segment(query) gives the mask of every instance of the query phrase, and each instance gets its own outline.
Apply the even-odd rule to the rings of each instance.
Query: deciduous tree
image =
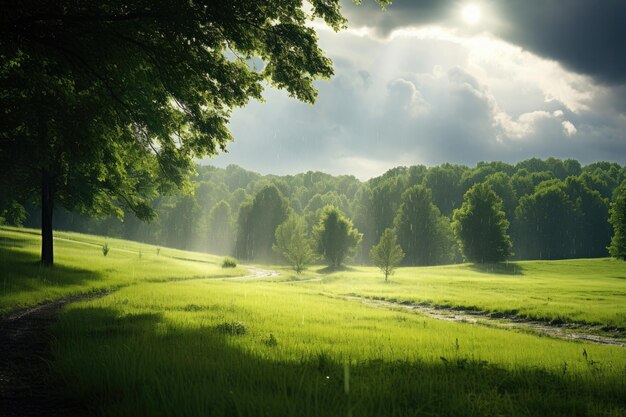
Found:
[[[483,263],[504,261],[511,255],[511,242],[507,232],[509,225],[502,210],[502,201],[488,184],[474,184],[465,194],[462,206],[454,212],[454,219],[453,228],[459,242],[463,256],[469,261]]]
[[[305,8],[303,0],[244,0],[214,1],[154,0],[61,1],[47,2],[9,0],[0,4],[0,104],[3,114],[0,130],[0,163],[4,170],[1,188],[19,190],[16,200],[33,199],[39,193],[42,210],[42,264],[53,264],[52,215],[55,204],[89,213],[122,215],[123,210],[130,209],[143,219],[152,219],[154,214],[149,201],[159,193],[183,184],[192,170],[194,159],[223,150],[232,138],[227,126],[232,109],[246,104],[250,98],[260,98],[264,83],[287,90],[290,95],[306,102],[313,102],[316,96],[313,80],[332,76],[332,62],[322,54],[315,31],[307,22],[318,17],[336,31],[345,25],[338,0],[309,0]],[[255,65],[253,58],[261,59],[264,65]]]
[[[208,233],[208,248],[211,253],[222,255],[230,254],[231,252],[233,239],[232,220],[230,205],[226,201],[222,200],[212,208],[209,214],[207,231]]]
[[[439,209],[433,204],[430,190],[421,185],[415,185],[405,191],[402,195],[400,208],[398,210],[394,223],[399,242],[406,255],[405,263],[409,265],[433,265],[451,262],[454,258],[455,244],[450,225],[449,220],[441,215]]]
[[[236,256],[242,259],[268,261],[274,260],[272,248],[276,228],[288,218],[291,212],[288,202],[274,185],[266,185],[256,194],[254,200],[250,203],[244,203],[240,208],[236,246]]]
[[[316,258],[311,245],[307,231],[307,225],[305,220],[301,216],[292,215],[284,222],[277,227],[275,234],[275,243],[273,246],[274,251],[276,252],[289,262],[297,273],[299,273]]]
[[[393,274],[394,270],[404,257],[404,253],[401,247],[398,243],[396,233],[391,229],[385,229],[378,244],[373,247],[370,252],[370,257],[373,263],[382,270],[385,276],[385,281],[387,281],[389,275]]]
[[[330,267],[339,267],[347,257],[353,255],[362,238],[362,234],[357,231],[353,226],[352,221],[347,218],[339,209],[333,206],[326,206],[323,210],[321,217],[318,223],[314,228],[314,236],[316,244],[316,251],[328,262]]]
[[[609,249],[611,256],[624,260],[626,260],[626,182],[625,180],[616,191],[614,200],[611,205],[610,214],[610,222],[613,227],[614,233]]]

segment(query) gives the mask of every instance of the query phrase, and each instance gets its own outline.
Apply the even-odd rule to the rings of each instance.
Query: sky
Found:
[[[348,28],[337,33],[314,21],[321,47],[334,62],[335,74],[330,80],[316,81],[319,95],[315,105],[300,103],[282,91],[266,89],[263,102],[254,101],[232,113],[230,128],[236,140],[228,145],[228,152],[203,161],[216,166],[235,164],[260,173],[282,175],[317,170],[335,174],[350,174],[365,180],[400,165],[436,165],[447,162],[474,165],[480,161],[499,160],[512,163],[532,157],[575,158],[584,164],[604,160],[626,164],[626,21],[626,0],[481,0],[471,1],[433,0],[396,0],[383,11],[373,0],[364,0],[362,6],[343,0],[343,13],[348,19]]]

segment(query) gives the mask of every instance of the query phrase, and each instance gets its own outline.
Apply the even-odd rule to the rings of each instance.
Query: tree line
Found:
[[[108,235],[185,249],[199,250],[262,262],[276,262],[290,258],[283,249],[305,241],[293,236],[306,236],[310,251],[336,267],[351,255],[357,263],[371,263],[372,248],[380,242],[386,230],[390,230],[403,252],[402,265],[434,265],[466,261],[488,262],[506,259],[557,259],[608,256],[624,257],[624,229],[617,226],[624,221],[624,196],[626,169],[615,163],[599,162],[583,166],[578,161],[534,158],[514,164],[499,162],[481,162],[474,167],[446,164],[433,167],[417,166],[393,168],[380,176],[363,182],[352,176],[332,176],[318,171],[286,176],[261,175],[233,165],[223,169],[210,166],[198,166],[189,189],[157,198],[152,206],[157,218],[152,223],[145,223],[129,212],[122,218],[111,217],[95,218],[61,209],[54,212],[58,229]],[[39,227],[36,206],[11,201],[0,213],[7,223]],[[327,239],[326,245],[337,243],[340,235],[351,241],[337,260],[336,250],[319,248],[328,216],[348,221],[348,230]],[[317,256],[304,256],[308,262]],[[287,222],[289,227],[278,228]]]

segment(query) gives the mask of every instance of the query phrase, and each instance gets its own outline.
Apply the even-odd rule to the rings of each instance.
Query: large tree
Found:
[[[507,259],[511,253],[511,242],[507,232],[509,224],[502,209],[502,201],[488,184],[482,183],[473,186],[465,193],[462,206],[454,211],[454,220],[453,227],[460,244],[462,254],[467,261],[480,263],[497,262]]]
[[[226,201],[222,200],[209,211],[207,230],[208,234],[208,245],[207,245],[209,252],[221,255],[226,255],[231,253],[233,238],[231,211],[230,205]]]
[[[454,259],[455,249],[455,244],[451,229],[449,220],[441,215],[439,209],[433,204],[431,190],[421,185],[416,185],[406,190],[402,195],[401,204],[394,221],[395,229],[401,246],[406,254],[405,263],[409,265],[432,265],[448,263]]]
[[[351,220],[345,217],[341,210],[333,206],[326,206],[323,210],[319,221],[313,230],[317,253],[325,259],[331,267],[339,267],[347,257],[355,254],[357,247],[362,239],[362,234],[358,230],[354,228]]]
[[[431,190],[433,202],[445,216],[451,216],[454,209],[460,207],[463,196],[463,189],[461,183],[461,178],[467,167],[463,167],[458,165],[445,164],[430,168],[426,174],[423,183],[427,187]]]
[[[291,212],[288,202],[277,188],[272,184],[263,187],[255,196],[254,200],[241,206],[237,226],[237,238],[235,246],[235,255],[240,258],[250,260],[271,261],[276,260],[272,249],[276,228],[288,218]]]
[[[311,245],[307,231],[307,223],[301,216],[293,215],[277,227],[275,234],[275,243],[273,246],[273,250],[284,258],[294,269],[298,274],[316,258]]]
[[[4,170],[0,185],[2,192],[11,192],[16,200],[34,199],[39,193],[42,212],[42,264],[53,264],[52,215],[55,204],[89,213],[121,215],[128,208],[145,220],[155,216],[149,202],[158,193],[182,185],[193,167],[192,160],[222,150],[232,138],[227,126],[231,110],[246,103],[251,98],[260,99],[264,83],[286,89],[290,95],[307,102],[313,102],[316,96],[312,80],[331,76],[332,65],[319,48],[316,33],[307,21],[318,18],[337,31],[345,24],[338,0],[308,0],[305,8],[303,0],[247,0],[211,1],[155,0],[57,1],[53,2],[8,0],[0,3],[0,106],[3,110],[0,128],[0,162]]]
[[[573,218],[573,231],[574,233],[572,245],[574,249],[574,257],[579,258],[603,257],[607,256],[607,248],[611,239],[611,226],[608,221],[609,217],[609,200],[602,197],[599,191],[592,190],[578,177],[567,177],[563,184],[570,200],[575,208],[576,212]]]
[[[611,231],[608,221],[608,200],[603,198],[598,191],[591,190],[581,177],[568,177],[565,181],[557,180],[545,181],[537,186],[534,193],[524,196],[517,207],[514,225],[514,240],[520,256],[527,259],[554,259],[607,256],[606,248],[610,241]]]

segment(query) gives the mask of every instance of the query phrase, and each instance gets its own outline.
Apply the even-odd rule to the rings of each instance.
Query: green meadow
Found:
[[[0,280],[0,315],[19,309],[64,297],[93,292],[100,292],[145,281],[163,281],[196,278],[208,278],[243,275],[247,272],[243,269],[221,269],[222,258],[209,255],[187,252],[126,241],[73,233],[56,232],[55,236],[57,265],[53,268],[42,268],[39,263],[40,255],[40,238],[36,230],[0,227],[0,262],[2,273]],[[110,250],[107,256],[103,256],[102,245],[106,242],[109,246]]]
[[[24,229],[0,229],[0,261],[3,269],[2,312],[69,295],[115,289],[104,297],[68,304],[53,327],[51,372],[66,396],[83,404],[97,416],[124,416],[626,416],[626,350],[622,347],[563,340],[515,331],[437,320],[409,311],[376,307],[337,296],[350,294],[390,300],[472,307],[486,311],[514,311],[519,315],[550,317],[623,327],[626,299],[623,263],[606,260],[512,263],[494,270],[478,269],[469,265],[400,269],[387,284],[377,270],[366,267],[326,274],[314,267],[298,280],[285,271],[282,277],[250,280],[226,279],[247,274],[245,266],[224,271],[219,257],[165,249],[156,254],[156,247],[109,239],[110,253],[104,258],[100,246],[105,238],[73,234],[57,234],[55,268],[42,271],[37,265],[38,237]]]
[[[626,266],[623,261],[607,258],[549,261],[520,261],[506,264],[478,266],[469,264],[418,268],[401,268],[391,277],[389,282],[384,282],[379,271],[372,267],[357,267],[327,275],[321,275],[321,282],[303,283],[312,289],[344,295],[353,295],[402,303],[424,304],[433,306],[459,308],[490,313],[500,313],[521,318],[558,323],[575,323],[598,324],[610,329],[626,329]]]

